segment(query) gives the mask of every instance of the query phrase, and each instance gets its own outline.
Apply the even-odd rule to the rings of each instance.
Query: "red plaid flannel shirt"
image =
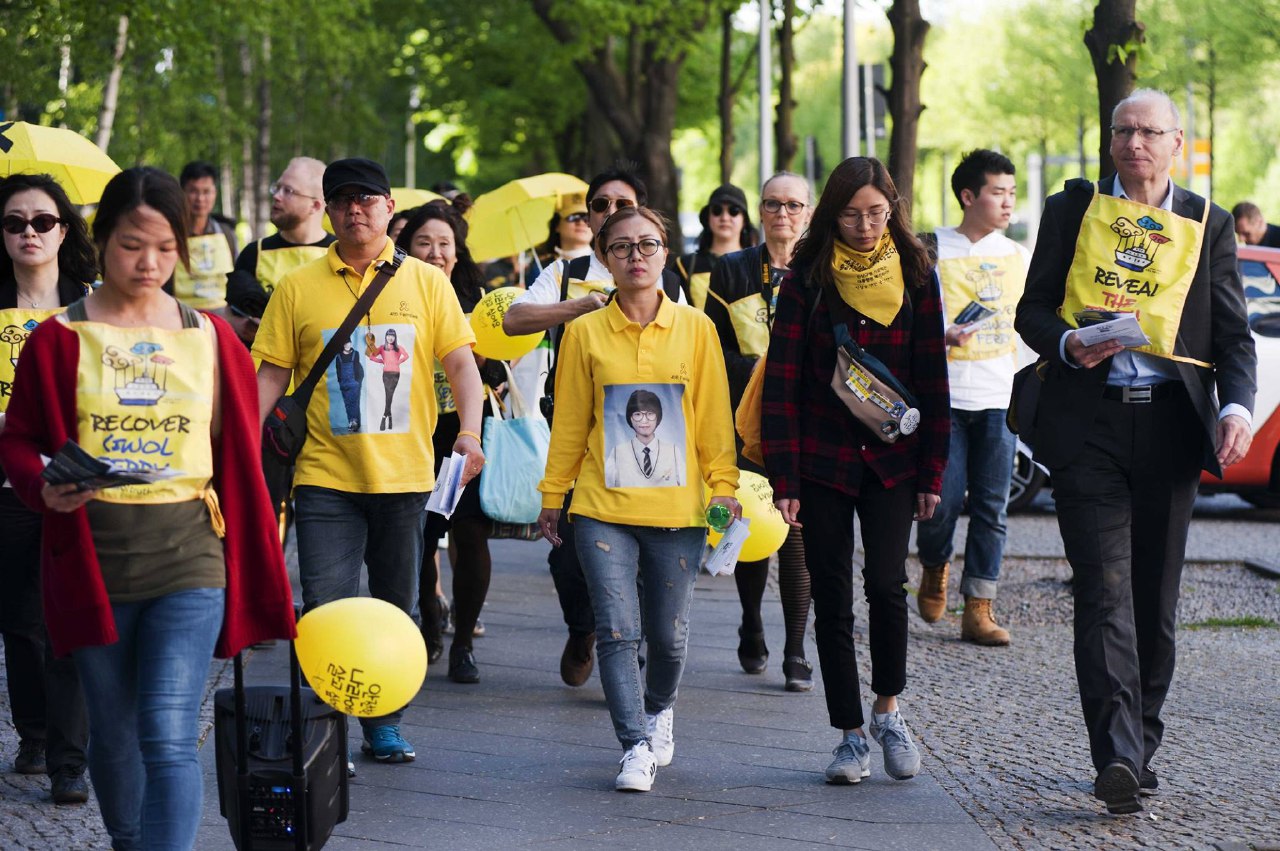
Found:
[[[761,421],[762,448],[775,499],[798,499],[802,477],[855,497],[866,465],[887,488],[915,478],[918,492],[940,494],[949,448],[951,423],[947,364],[939,283],[936,273],[909,299],[887,329],[846,306],[851,335],[857,343],[876,357],[915,395],[922,415],[919,430],[891,444],[883,442],[852,416],[830,387],[837,357],[831,317],[825,299],[820,299],[806,331],[807,307],[798,274],[789,274],[781,284],[766,364]]]

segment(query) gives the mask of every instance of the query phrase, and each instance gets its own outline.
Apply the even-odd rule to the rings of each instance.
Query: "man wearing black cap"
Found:
[[[696,252],[674,259],[673,268],[682,280],[682,285],[691,305],[704,310],[712,270],[718,257],[756,245],[756,233],[751,222],[745,194],[741,188],[731,184],[725,184],[713,191],[707,203],[700,212],[699,219],[703,227]]]
[[[406,256],[349,339],[365,377],[348,400],[335,363],[330,363],[307,408],[307,439],[297,460],[294,494],[300,574],[305,610],[358,593],[361,563],[368,564],[370,593],[412,614],[417,604],[425,503],[433,484],[432,434],[437,420],[432,361],[438,358],[452,387],[462,427],[453,450],[463,455],[463,485],[478,473],[485,462],[479,441],[483,388],[471,351],[475,340],[447,277],[435,267]],[[332,163],[323,174],[323,195],[337,238],[324,256],[301,266],[281,279],[267,306],[252,351],[261,361],[258,377],[261,412],[271,411],[293,377],[304,378],[326,344],[395,251],[386,229],[395,207],[383,167],[367,159],[345,159]],[[381,762],[413,760],[415,749],[400,734],[401,711],[376,718],[362,718],[365,752]],[[363,415],[355,428],[347,404],[357,404]]]

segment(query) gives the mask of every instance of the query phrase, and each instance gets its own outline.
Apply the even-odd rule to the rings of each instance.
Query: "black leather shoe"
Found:
[[[767,666],[768,652],[763,631],[746,631],[742,626],[738,630],[740,641],[737,653],[741,667],[748,674],[760,674],[764,672]]]
[[[462,684],[475,684],[480,682],[480,675],[472,648],[454,645],[450,650],[450,656],[448,676],[451,681]]]
[[[1155,772],[1148,767],[1144,767],[1139,773],[1139,788],[1138,795],[1144,797],[1150,797],[1158,794],[1159,786],[1158,778]]]
[[[785,690],[792,692],[806,692],[813,689],[812,671],[813,665],[802,656],[786,656],[783,665],[783,671],[785,679]]]
[[[14,769],[18,774],[33,775],[46,774],[46,744],[44,740],[40,740],[28,738],[20,741],[18,752],[14,760]]]
[[[570,634],[563,650],[560,662],[560,671],[563,682],[570,686],[577,687],[587,683],[595,664],[594,649],[597,635],[593,632],[586,635]]]
[[[82,770],[76,771],[72,770],[60,771],[54,774],[51,781],[51,797],[55,804],[63,805],[70,804],[82,804],[87,802],[89,797],[88,785]]]
[[[1136,813],[1143,809],[1138,799],[1139,785],[1137,776],[1127,763],[1117,760],[1107,765],[1095,780],[1094,797],[1104,802],[1109,813],[1118,815]]]

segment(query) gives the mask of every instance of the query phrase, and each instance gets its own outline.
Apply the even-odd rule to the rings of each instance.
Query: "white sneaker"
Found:
[[[620,768],[615,781],[615,789],[619,791],[650,792],[656,774],[657,760],[649,743],[641,742],[627,750],[620,762]]]
[[[659,767],[665,767],[671,763],[674,752],[674,736],[673,732],[674,716],[674,707],[672,706],[655,715],[646,714],[646,730]]]

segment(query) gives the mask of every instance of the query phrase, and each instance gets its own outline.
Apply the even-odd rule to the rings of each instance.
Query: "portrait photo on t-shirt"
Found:
[[[408,324],[381,324],[357,327],[329,366],[326,373],[329,404],[329,422],[332,433],[337,436],[363,434],[409,433],[410,428],[410,401],[413,378],[412,357],[416,341],[414,328]],[[327,330],[321,335],[326,344],[336,330]]]
[[[682,401],[684,384],[622,384],[605,386],[604,391],[605,486],[611,488],[657,487],[683,487],[686,481],[685,453],[686,431]]]

